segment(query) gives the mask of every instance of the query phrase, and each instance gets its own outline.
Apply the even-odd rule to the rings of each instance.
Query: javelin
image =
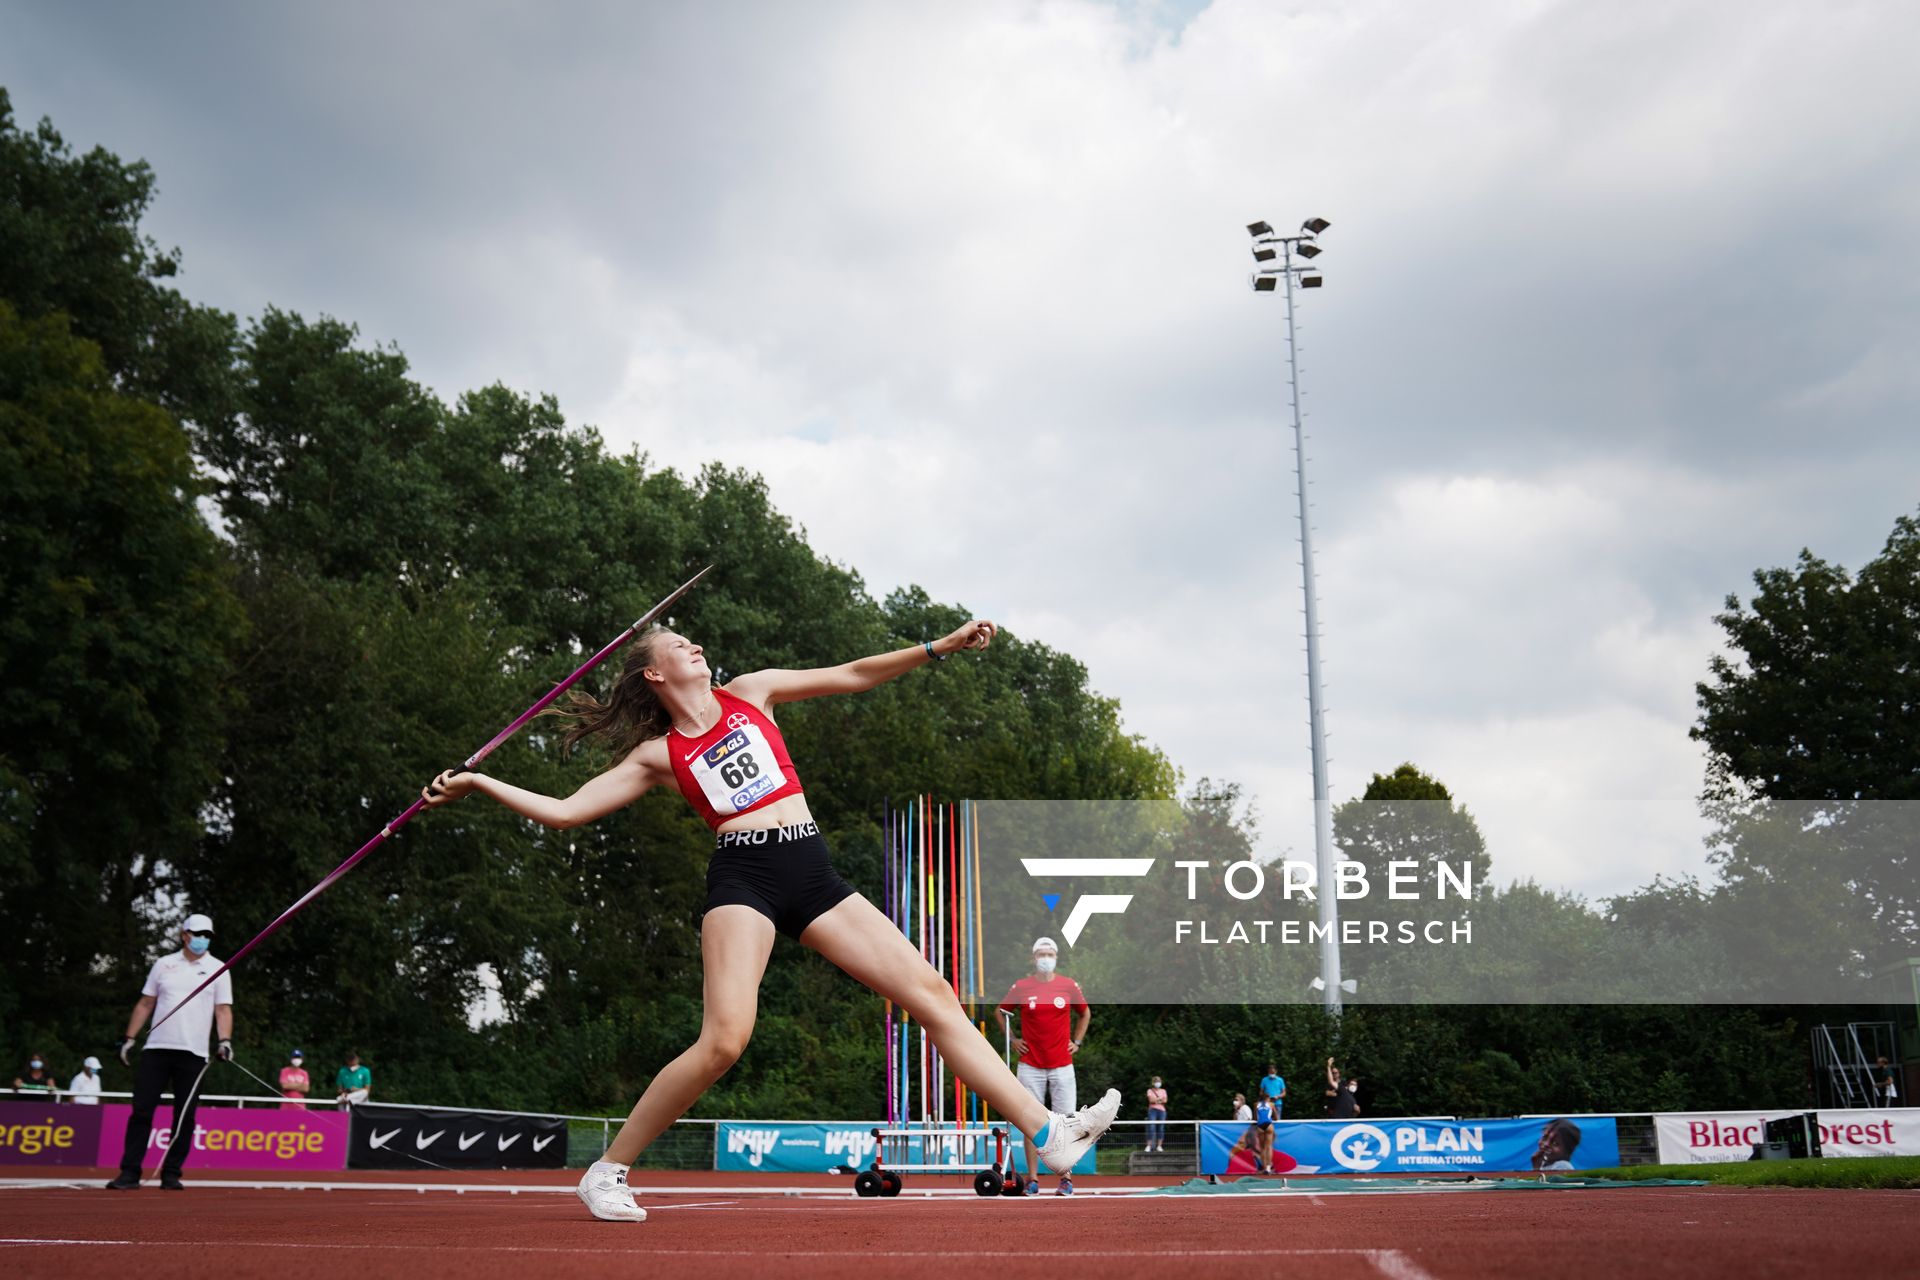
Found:
[[[470,771],[600,663],[652,623],[712,569],[708,565],[666,597],[542,697],[458,767],[462,771]],[[279,916],[149,1028],[149,1036],[180,1009],[240,961],[427,806],[424,798],[418,799]]]

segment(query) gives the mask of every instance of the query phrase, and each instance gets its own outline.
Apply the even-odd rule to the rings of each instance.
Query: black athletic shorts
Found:
[[[705,910],[734,903],[749,906],[768,917],[780,932],[796,939],[818,917],[857,891],[832,868],[829,849],[813,821],[785,826],[720,834],[707,871],[708,893]]]

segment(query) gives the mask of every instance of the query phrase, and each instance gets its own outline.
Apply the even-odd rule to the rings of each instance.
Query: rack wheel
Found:
[[[890,1170],[880,1172],[881,1186],[879,1194],[884,1197],[894,1197],[899,1195],[903,1184],[903,1175]]]
[[[1015,1197],[1022,1195],[1024,1191],[1024,1181],[1019,1173],[1010,1173],[1005,1179],[1000,1193],[1004,1196]]]
[[[863,1171],[856,1176],[854,1182],[854,1189],[857,1195],[866,1199],[882,1195],[883,1179],[881,1174],[870,1169]]]
[[[992,1197],[1001,1194],[1003,1189],[1003,1180],[1000,1174],[991,1168],[975,1174],[973,1185],[977,1195],[984,1197]]]

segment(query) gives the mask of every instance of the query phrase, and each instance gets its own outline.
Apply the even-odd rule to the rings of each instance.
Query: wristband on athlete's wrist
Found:
[[[931,661],[945,661],[946,655],[936,652],[931,641],[923,640],[923,645]]]

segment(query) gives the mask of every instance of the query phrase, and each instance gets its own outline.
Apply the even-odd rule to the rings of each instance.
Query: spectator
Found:
[[[1233,1119],[1238,1122],[1249,1123],[1253,1120],[1253,1113],[1247,1102],[1244,1094],[1236,1092],[1233,1096]]]
[[[1164,1140],[1166,1127],[1168,1095],[1160,1077],[1154,1076],[1146,1095],[1147,1109],[1146,1144],[1144,1149],[1149,1152],[1164,1151]]]
[[[128,1066],[140,1030],[157,1011],[161,1025],[151,1034],[139,1057],[131,1116],[127,1123],[119,1176],[105,1185],[111,1190],[137,1190],[160,1095],[170,1092],[174,1099],[173,1135],[161,1160],[161,1189],[182,1190],[181,1171],[193,1144],[180,1139],[193,1133],[198,1100],[197,1087],[209,1064],[208,1041],[217,1024],[219,1058],[231,1060],[232,992],[230,975],[221,973],[208,990],[188,1000],[202,982],[218,973],[222,963],[210,954],[212,923],[205,914],[188,915],[180,930],[181,950],[163,957],[153,965],[130,1017],[118,1056]]]
[[[83,1070],[72,1078],[67,1092],[71,1101],[81,1105],[99,1105],[102,1087],[99,1073],[102,1064],[97,1057],[89,1056],[83,1060]]]
[[[296,1047],[291,1052],[288,1065],[281,1068],[278,1081],[282,1096],[293,1101],[283,1102],[280,1109],[305,1110],[305,1100],[311,1088],[310,1076],[303,1066],[304,1056],[303,1051]]]
[[[1279,1075],[1277,1064],[1269,1063],[1266,1076],[1261,1079],[1259,1087],[1260,1096],[1270,1101],[1273,1105],[1273,1119],[1279,1120],[1287,1092],[1286,1080]]]
[[[1328,1110],[1330,1114],[1337,1099],[1341,1086],[1341,1072],[1336,1063],[1334,1057],[1329,1056],[1326,1061],[1326,1071],[1327,1085],[1324,1096]]]
[[[1898,1092],[1894,1069],[1890,1065],[1886,1056],[1877,1056],[1873,1077],[1873,1084],[1877,1105],[1881,1107],[1893,1107],[1898,1105]]]
[[[369,1069],[361,1064],[357,1049],[348,1049],[344,1064],[337,1072],[336,1079],[339,1100],[351,1104],[367,1101],[371,1093],[371,1074]]]
[[[1337,1090],[1330,1108],[1332,1119],[1351,1119],[1361,1114],[1361,1109],[1357,1101],[1358,1077],[1350,1077]]]
[[[1056,972],[1057,946],[1051,938],[1041,937],[1032,944],[1032,972],[1015,982],[999,1006],[1000,1012],[1018,1014],[1020,1026],[1011,1046],[1019,1056],[1016,1077],[1041,1104],[1063,1114],[1073,1114],[1077,1104],[1077,1085],[1071,1056],[1083,1045],[1090,1021],[1090,1008],[1076,980]],[[1026,1137],[1024,1147],[1028,1177],[1025,1194],[1038,1194],[1039,1164],[1033,1139]],[[1062,1169],[1056,1195],[1072,1195],[1071,1169]],[[1012,1020],[1005,1025],[1012,1036]],[[1071,1034],[1068,1029],[1070,1018],[1074,1024]]]
[[[30,1055],[25,1071],[13,1079],[12,1086],[16,1091],[31,1092],[42,1092],[54,1097],[59,1093],[57,1082],[42,1053],[35,1052]]]

